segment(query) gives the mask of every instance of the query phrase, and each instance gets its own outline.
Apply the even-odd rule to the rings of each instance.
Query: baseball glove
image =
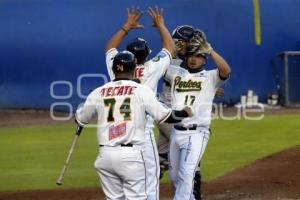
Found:
[[[210,44],[207,40],[205,33],[199,29],[196,29],[193,37],[190,41],[190,44],[196,46],[198,46],[198,48],[197,52],[200,54],[205,54],[210,55],[213,50],[213,49]]]
[[[175,42],[176,50],[177,52],[181,52],[183,50],[184,46],[183,42],[184,43],[182,40],[178,40],[176,41]]]

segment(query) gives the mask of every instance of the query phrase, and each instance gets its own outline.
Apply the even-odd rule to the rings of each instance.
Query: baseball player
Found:
[[[158,81],[165,73],[167,68],[170,64],[172,57],[172,55],[175,51],[175,45],[169,32],[165,26],[162,11],[156,7],[155,9],[150,8],[148,12],[153,22],[153,26],[158,29],[162,42],[162,50],[153,58],[147,61],[147,58],[150,53],[150,49],[146,41],[141,38],[137,38],[127,45],[127,49],[136,55],[137,61],[137,66],[135,70],[135,78],[139,80],[143,84],[149,87],[152,91],[156,93]],[[159,199],[159,175],[160,171],[158,154],[153,130],[154,126],[152,117],[147,115],[146,130],[145,157],[147,180],[147,192],[149,200]],[[127,20],[123,27],[111,38],[106,47],[106,61],[110,78],[114,80],[114,75],[112,71],[112,61],[114,57],[118,52],[117,48],[125,37],[131,30],[144,27],[139,22],[142,13],[139,9],[131,8],[128,12]]]
[[[183,68],[187,68],[186,63],[186,48],[191,39],[200,31],[196,29],[189,25],[180,25],[175,28],[172,33],[172,37],[175,43],[176,47],[176,53],[177,51],[176,57],[171,60],[171,65],[179,66]],[[159,125],[158,152],[159,150],[160,166],[161,169],[160,174],[160,178],[162,178],[164,173],[168,168],[169,162],[168,162],[170,146],[169,144],[172,125],[173,124],[163,123]],[[169,106],[171,106],[171,92],[170,83],[164,80],[162,93],[159,100]],[[201,176],[199,168],[195,173],[194,180],[194,190],[193,192],[196,200],[201,200]],[[222,97],[224,94],[224,90],[221,88],[217,88],[215,96],[218,97]]]
[[[210,133],[209,129],[211,121],[211,115],[213,99],[215,95],[218,86],[228,79],[231,71],[229,66],[226,62],[210,45],[206,40],[203,34],[198,34],[196,39],[187,46],[187,69],[176,66],[170,66],[167,72],[165,79],[170,83],[172,98],[171,103],[173,109],[179,109],[187,105],[191,106],[194,114],[193,117],[185,119],[181,122],[173,126],[170,141],[170,155],[169,157],[170,163],[169,167],[170,177],[176,189],[175,193],[174,200],[194,200],[193,187],[193,179],[207,144]],[[218,69],[206,71],[203,67],[206,63],[207,56],[211,58]]]
[[[182,25],[175,28],[172,33],[172,37],[175,43],[176,47],[176,53],[177,51],[176,57],[172,58],[171,65],[179,66],[183,68],[187,68],[185,60],[186,52],[186,48],[189,42],[194,36],[195,30],[192,26],[188,25]],[[170,141],[170,137],[172,126],[172,124],[164,123],[159,125],[158,149],[160,161],[160,178],[162,178],[165,171],[168,170],[169,161]],[[169,106],[171,106],[171,90],[170,83],[164,79],[162,94],[160,97],[160,101],[164,103]],[[201,200],[201,176],[199,168],[195,173],[194,180],[194,190],[193,192],[196,200]]]
[[[172,37],[175,43],[176,47],[176,53],[177,53],[171,62],[171,65],[178,66],[185,68],[186,68],[185,60],[186,48],[187,45],[189,41],[194,35],[194,28],[191,26],[187,25],[183,25],[175,28],[172,33]],[[161,178],[165,169],[166,170],[168,165],[169,143],[169,142],[172,126],[171,124],[163,123],[159,125],[159,129],[158,148],[159,153],[160,163],[162,169],[161,170],[161,176],[160,174]],[[162,92],[160,96],[160,101],[161,101],[166,104],[166,105],[171,106],[171,90],[170,83],[168,82],[164,79],[163,87],[162,88]]]
[[[146,86],[137,83],[133,81],[135,66],[136,68],[135,58],[133,54],[127,51],[119,52],[114,58],[112,69],[115,75],[114,80],[96,89],[90,94],[89,94],[85,103],[76,113],[76,121],[81,126],[86,125],[91,119],[94,114],[98,114],[98,125],[97,136],[99,145],[101,150],[95,162],[95,167],[101,179],[102,187],[107,199],[112,200],[148,200],[146,188],[146,178],[145,153],[144,144],[146,141],[146,129],[145,124],[147,120],[146,112],[158,123],[167,122],[171,123],[180,122],[182,118],[192,116],[190,108],[186,107],[179,111],[174,111],[162,104],[157,100],[154,92]]]

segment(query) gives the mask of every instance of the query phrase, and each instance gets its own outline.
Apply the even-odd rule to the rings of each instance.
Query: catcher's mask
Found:
[[[136,66],[135,56],[130,52],[128,51],[123,51],[121,52],[120,52],[114,57],[112,69],[115,74],[125,73],[129,72],[134,71],[134,70]]]
[[[151,50],[148,44],[145,39],[140,38],[136,38],[126,46],[126,50],[129,51],[134,54],[135,58],[137,59],[137,63],[139,64],[143,64],[144,63],[151,52]]]

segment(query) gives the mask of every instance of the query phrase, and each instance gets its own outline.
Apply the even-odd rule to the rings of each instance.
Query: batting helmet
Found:
[[[129,72],[134,70],[136,66],[135,56],[130,52],[128,51],[121,51],[123,52],[119,52],[114,58],[113,62],[113,66],[112,68],[114,73],[124,73]]]
[[[172,35],[172,37],[173,39],[182,40],[188,41],[189,40],[194,36],[194,28],[192,26],[186,25],[180,25],[182,26],[178,26],[173,30]]]
[[[127,44],[126,49],[126,50],[131,52],[132,53],[133,53],[137,60],[137,63],[140,64],[144,63],[149,55],[151,51],[148,44],[145,39],[139,38],[135,38],[131,43]]]

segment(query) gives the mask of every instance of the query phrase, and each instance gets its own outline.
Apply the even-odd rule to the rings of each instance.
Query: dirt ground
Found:
[[[204,183],[203,192],[205,200],[247,200],[258,199],[256,200],[300,199],[300,146],[298,146],[267,157],[257,161],[248,166],[242,168],[229,173],[224,176],[210,182]],[[100,200],[105,198],[102,192],[99,188],[83,188],[79,189],[67,189],[26,191],[14,192],[0,192],[0,200]],[[6,111],[0,113],[0,127],[10,127],[42,124],[46,125],[49,124],[70,123],[70,121],[58,122],[49,119],[49,113],[44,111]],[[172,195],[172,189],[170,185],[161,185],[161,200],[171,199]],[[293,114],[300,113],[299,109],[295,110],[289,109],[280,109],[266,112],[266,114],[284,114],[288,113]],[[234,113],[234,110],[228,110],[228,113]]]

